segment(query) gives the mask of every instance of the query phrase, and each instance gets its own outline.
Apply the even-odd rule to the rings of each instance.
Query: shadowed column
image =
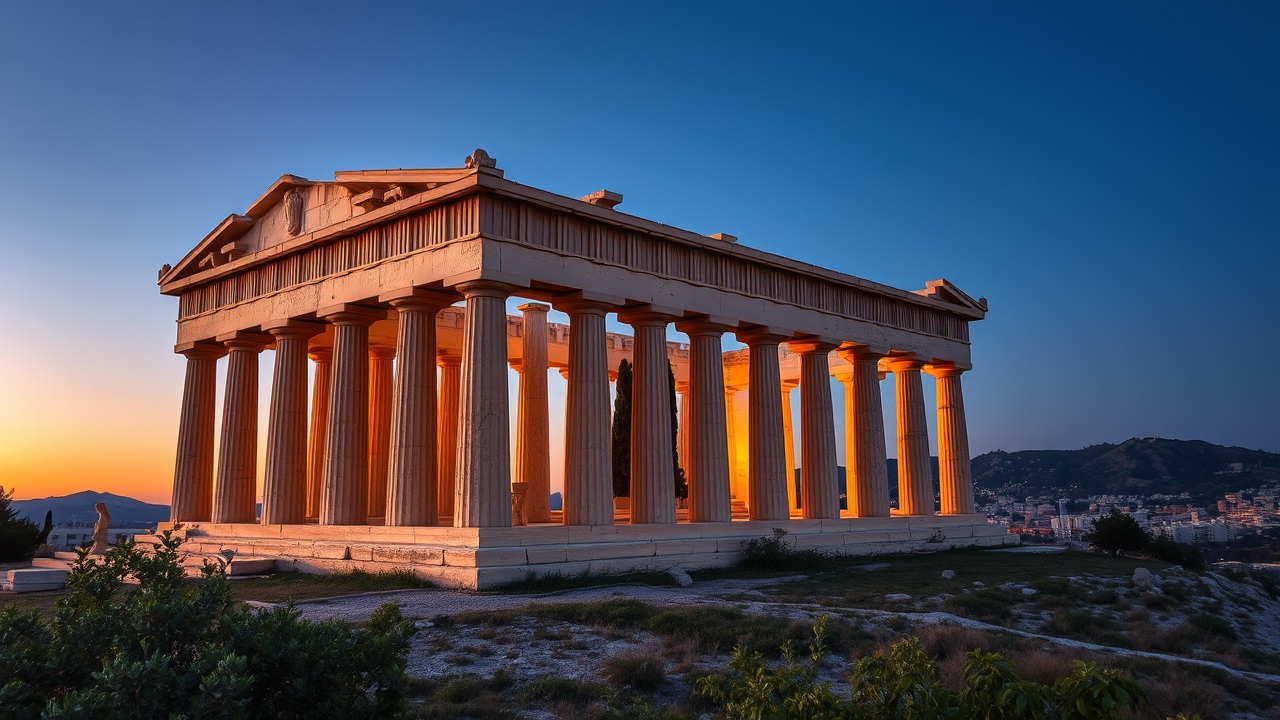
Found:
[[[505,302],[512,288],[504,284],[486,281],[474,281],[459,284],[456,289],[466,297],[467,314],[465,322],[458,410],[457,464],[454,527],[509,527],[511,523],[511,473]]]
[[[197,342],[179,352],[187,359],[176,456],[171,511],[171,522],[208,522],[212,517],[216,383],[216,362],[228,352],[224,346],[209,342]]]
[[[556,307],[570,315],[570,324],[566,411],[565,488],[563,496],[564,525],[613,525],[612,471],[609,377],[606,341],[605,316],[612,306],[604,303],[578,300],[557,303]]]
[[[440,378],[437,421],[437,444],[438,524],[453,525],[456,488],[458,414],[461,376],[461,356],[451,353],[439,353]]]
[[[940,504],[942,514],[971,514],[975,512],[966,421],[962,394],[960,376],[966,370],[952,366],[930,366],[925,370],[936,378],[937,427],[938,431]]]
[[[320,509],[320,524],[325,525],[358,525],[367,523],[369,374],[368,329],[373,322],[386,316],[386,312],[350,305],[319,314],[334,325],[334,339],[322,503]]]
[[[547,313],[551,306],[539,303],[527,303],[517,307],[523,314],[521,374],[518,388],[517,457],[515,481],[528,483],[524,507],[527,520],[533,523],[550,522],[550,472],[549,417],[547,374],[548,368],[548,336]]]
[[[843,348],[838,354],[852,365],[845,386],[846,450],[848,511],[856,517],[887,517],[890,513],[887,472],[887,461],[878,362],[883,355],[865,346]]]
[[[887,367],[895,376],[898,457],[899,511],[907,515],[933,515],[934,509],[930,456],[921,373],[924,362],[913,358],[890,358]]]
[[[666,327],[673,319],[673,315],[644,310],[621,314],[619,320],[633,326],[634,334],[630,477],[631,524],[667,524],[675,522],[674,476],[670,397],[671,393],[666,341]]]
[[[325,454],[325,446],[327,435],[331,374],[331,364],[332,352],[331,348],[316,348],[309,353],[309,357],[315,362],[309,432],[307,505],[306,516],[310,519],[318,519],[322,502]]]
[[[678,404],[679,408],[677,420],[677,465],[685,470],[686,483],[689,475],[689,461],[690,455],[689,446],[690,436],[689,438],[690,425],[688,421],[688,410],[690,405],[689,390],[689,382],[678,382],[676,384],[676,393],[679,399]]]
[[[730,441],[727,431],[726,395],[721,344],[721,337],[729,327],[707,322],[678,323],[677,328],[689,336],[690,343],[689,366],[689,392],[682,422],[688,425],[688,455],[685,464],[689,485],[689,522],[727,522],[731,520],[731,502],[729,456]]]
[[[749,517],[753,520],[789,520],[787,504],[784,437],[781,400],[781,389],[778,346],[788,336],[760,331],[738,333],[739,340],[748,344],[750,349],[748,437],[749,471],[748,481],[749,505]]]
[[[223,417],[212,518],[213,523],[253,523],[256,519],[256,482],[258,395],[258,361],[260,352],[270,340],[269,336],[258,333],[238,332],[220,339],[229,350],[228,371],[223,408]]]
[[[396,355],[396,348],[375,346],[369,350],[369,479],[367,491],[367,515],[372,518],[385,518],[389,456],[391,437],[392,407],[394,400],[394,362]]]
[[[322,331],[324,326],[313,323],[289,320],[263,326],[275,338],[276,346],[270,407],[261,522],[268,525],[301,524],[305,521],[307,494],[307,341]]]
[[[384,524],[390,526],[418,526],[435,525],[438,517],[436,318],[438,312],[454,299],[411,290],[401,297],[387,298],[398,314],[395,385],[393,397]]]
[[[800,507],[800,498],[797,493],[796,482],[795,448],[792,413],[791,391],[799,385],[799,381],[781,380],[782,391],[781,396],[786,476],[786,486],[788,501],[788,511],[793,511]]]
[[[828,353],[837,347],[837,343],[808,340],[789,343],[790,348],[801,355],[801,467],[802,479],[801,483],[803,516],[808,519],[834,519],[840,516],[833,406],[831,395]]]

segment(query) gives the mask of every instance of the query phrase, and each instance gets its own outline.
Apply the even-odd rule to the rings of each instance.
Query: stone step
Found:
[[[68,572],[64,569],[42,568],[27,568],[7,571],[5,577],[5,589],[20,593],[63,589]]]
[[[53,558],[33,558],[31,562],[33,568],[43,568],[69,570],[74,558],[70,559],[62,559],[55,557]]]
[[[54,559],[70,561],[73,562],[78,559],[78,554],[74,551],[56,551],[54,554]]]
[[[274,572],[275,564],[275,558],[249,557],[234,557],[228,565],[228,576],[259,575],[270,574]]]

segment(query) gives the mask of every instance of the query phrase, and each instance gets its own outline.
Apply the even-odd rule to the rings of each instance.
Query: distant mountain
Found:
[[[52,510],[54,524],[91,523],[97,520],[96,503],[104,502],[111,517],[111,526],[118,528],[148,526],[170,519],[170,507],[166,505],[152,504],[113,494],[90,491],[83,491],[70,495],[12,502],[14,509],[37,524],[42,523],[46,512]]]
[[[1195,500],[1208,501],[1227,493],[1271,483],[1280,483],[1280,454],[1237,447],[1225,447],[1202,441],[1187,441],[1158,438],[1133,438],[1118,445],[1102,444],[1071,451],[1051,450],[987,453],[972,459],[972,470],[976,487],[1020,497],[1025,496],[1060,495],[1071,498],[1105,494],[1126,495],[1180,494],[1187,491]]]

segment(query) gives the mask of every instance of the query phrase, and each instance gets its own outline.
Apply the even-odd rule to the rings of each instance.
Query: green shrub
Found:
[[[290,718],[297,717],[358,718],[399,717],[406,709],[405,656],[414,627],[390,604],[380,607],[362,631],[341,622],[309,622],[290,606],[253,612],[233,605],[223,565],[205,564],[201,581],[187,580],[178,548],[182,541],[166,531],[153,553],[142,552],[130,541],[123,541],[98,560],[82,551],[68,578],[69,594],[60,601],[51,624],[34,611],[22,612],[10,605],[0,616],[0,706],[9,718],[163,718],[178,717]]]
[[[1083,536],[1083,540],[1100,551],[1117,555],[1128,552],[1140,552],[1149,544],[1150,537],[1131,515],[1113,509],[1110,514],[1091,521],[1093,529]]]
[[[815,549],[797,549],[794,544],[786,539],[787,532],[780,528],[774,528],[771,535],[745,540],[742,545],[744,555],[738,566],[742,568],[778,571],[799,572],[826,569],[831,563],[827,556]]]
[[[1178,542],[1162,534],[1153,536],[1144,549],[1145,554],[1152,558],[1176,564],[1190,570],[1200,571],[1204,569],[1205,565],[1204,557],[1199,547],[1194,544]]]
[[[18,517],[17,511],[12,507],[12,490],[7,490],[0,484],[0,562],[16,562],[30,560],[36,547],[41,541],[41,536],[47,537],[48,530],[43,531],[28,519]],[[51,526],[51,516],[46,516],[46,525]]]
[[[665,662],[660,654],[639,649],[629,649],[608,658],[602,663],[601,672],[606,681],[618,688],[628,686],[643,692],[651,692],[658,689],[665,680]]]

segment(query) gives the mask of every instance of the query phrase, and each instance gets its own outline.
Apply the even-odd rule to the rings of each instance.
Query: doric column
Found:
[[[841,381],[845,383],[845,420],[848,511],[856,517],[887,517],[890,513],[888,493],[887,462],[878,362],[883,354],[864,346],[842,348],[839,355],[851,364],[850,374]]]
[[[608,304],[583,300],[571,300],[555,306],[570,315],[569,354],[566,409],[566,438],[563,504],[565,525],[609,525],[613,524],[612,472],[609,377],[606,340],[605,317],[612,307]]]
[[[801,474],[801,503],[804,517],[810,519],[831,519],[840,517],[833,406],[831,395],[828,354],[839,344],[813,340],[789,343],[790,348],[801,355]]]
[[[392,407],[394,400],[394,362],[397,353],[394,347],[370,346],[369,353],[369,480],[367,490],[367,513],[369,517],[385,518],[392,416]]]
[[[227,351],[224,346],[210,342],[197,342],[179,352],[186,358],[186,370],[181,410],[171,506],[171,522],[208,522],[212,517],[216,383],[216,363]]]
[[[456,485],[458,418],[461,375],[461,355],[440,352],[438,356],[440,371],[439,402],[437,418],[437,448],[438,524],[453,525]]]
[[[671,393],[665,329],[675,316],[643,308],[620,314],[619,320],[632,325],[634,334],[630,471],[631,489],[631,524],[667,524],[675,522],[674,476],[670,397]]]
[[[470,281],[456,286],[466,299],[467,313],[464,332],[458,414],[457,458],[454,527],[509,527],[511,523],[511,474],[505,302],[512,288],[505,284],[487,281]]]
[[[253,523],[256,519],[256,484],[258,393],[258,361],[260,352],[271,339],[261,333],[239,332],[219,337],[229,351],[228,368],[212,518],[213,523]]]
[[[515,481],[527,483],[527,493],[525,497],[525,515],[529,523],[550,522],[550,472],[549,417],[547,374],[548,368],[548,334],[547,313],[550,307],[540,303],[527,303],[517,307],[523,314],[521,373],[518,389],[517,454]]]
[[[268,525],[305,523],[307,493],[308,420],[307,411],[307,344],[309,339],[323,331],[323,326],[315,323],[289,320],[262,326],[275,338],[276,345],[270,409],[261,522]]]
[[[688,410],[690,403],[688,382],[676,381],[676,392],[679,399],[679,408],[677,420],[677,465],[685,470],[686,483],[689,475],[689,436],[690,426],[688,420]]]
[[[726,395],[721,345],[722,336],[730,327],[709,322],[679,322],[676,327],[690,338],[689,373],[689,389],[681,423],[688,426],[688,450],[684,465],[689,483],[689,522],[727,522],[731,520],[731,504],[729,452],[730,444],[727,423],[732,410],[726,411]]]
[[[973,514],[975,509],[966,422],[960,377],[964,370],[953,365],[935,365],[925,368],[927,372],[936,378],[937,425],[939,456],[939,485],[942,514]]]
[[[791,397],[791,391],[799,385],[798,381],[783,379],[781,383],[782,392],[781,396],[784,440],[785,464],[787,476],[786,486],[788,499],[788,508],[789,512],[800,507],[800,498],[797,494],[795,475],[796,466],[794,448],[794,436]]]
[[[921,373],[925,361],[908,358],[890,358],[888,368],[895,375],[898,463],[899,512],[908,515],[930,515],[934,514],[933,489],[929,445]]]
[[[762,331],[751,331],[738,333],[739,340],[747,343],[750,349],[748,434],[749,470],[748,476],[749,516],[751,520],[789,520],[787,505],[785,459],[778,346],[788,336]]]
[[[318,519],[323,496],[323,484],[330,394],[332,348],[316,348],[309,353],[309,357],[315,362],[309,432],[307,505],[306,516],[310,519]]]
[[[437,460],[437,426],[436,316],[440,310],[452,304],[452,296],[443,297],[422,291],[411,290],[386,298],[398,313],[395,385],[393,397],[384,523],[389,526],[416,526],[435,525],[438,517]]]
[[[731,502],[735,499],[746,502],[748,498],[745,488],[739,482],[739,464],[737,434],[737,427],[734,404],[736,396],[741,388],[726,385],[724,401],[727,445],[726,449],[728,464]]]
[[[322,502],[319,515],[321,525],[352,525],[367,524],[367,507],[369,429],[369,371],[368,328],[374,321],[387,317],[384,311],[350,305],[341,305],[317,314],[334,325],[334,338]]]

